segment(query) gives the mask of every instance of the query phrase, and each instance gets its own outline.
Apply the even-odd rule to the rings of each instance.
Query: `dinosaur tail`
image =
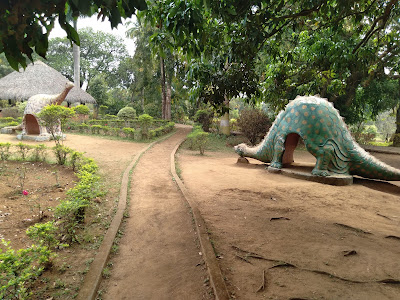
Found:
[[[350,170],[352,175],[358,175],[367,178],[378,179],[390,181],[400,181],[400,169],[397,169],[385,163],[374,157],[367,152],[358,145],[356,145],[353,154],[353,158],[351,164]]]

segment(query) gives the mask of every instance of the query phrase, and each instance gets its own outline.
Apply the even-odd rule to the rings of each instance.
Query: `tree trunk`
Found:
[[[160,61],[161,79],[162,97],[162,119],[166,119],[166,90],[165,69],[165,65],[164,60],[160,55]]]
[[[227,96],[225,94],[225,99],[224,103],[225,107],[227,107],[228,110],[227,111],[221,118],[220,123],[220,133],[221,133],[228,136],[230,135],[230,128],[229,105],[229,100]]]
[[[398,82],[399,86],[399,99],[397,108],[396,113],[396,130],[395,134],[400,134],[400,78]]]
[[[73,43],[73,52],[74,70],[74,84],[75,86],[80,88],[80,47]],[[74,19],[73,22],[74,28],[77,32],[77,19]]]
[[[166,91],[166,109],[165,107],[166,113],[166,120],[171,120],[171,98],[172,92],[171,83],[167,81],[166,86],[167,90]]]
[[[142,89],[142,93],[141,104],[142,110],[144,113],[145,108],[144,103],[145,102],[144,95],[144,86]]]

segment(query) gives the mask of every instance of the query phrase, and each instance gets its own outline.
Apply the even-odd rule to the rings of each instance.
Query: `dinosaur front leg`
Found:
[[[274,148],[273,158],[271,162],[270,167],[278,169],[281,169],[282,167],[282,157],[285,150],[285,139],[283,135],[277,135],[275,139]]]
[[[314,175],[318,176],[322,176],[327,177],[325,176],[330,176],[330,172],[328,171],[328,167],[329,163],[332,159],[332,157],[334,154],[334,150],[332,146],[330,145],[323,145],[325,146],[320,146],[319,149],[316,154],[316,163],[314,168],[311,173]]]

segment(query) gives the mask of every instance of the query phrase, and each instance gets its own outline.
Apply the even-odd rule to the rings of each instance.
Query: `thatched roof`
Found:
[[[33,64],[28,65],[25,70],[21,69],[19,72],[15,71],[0,79],[0,99],[7,100],[25,101],[30,97],[37,94],[58,94],[62,92],[66,84],[69,80],[57,71],[44,63],[40,61],[37,61]],[[67,95],[66,100],[69,103],[74,103],[78,102],[83,103],[96,103],[96,101],[90,94],[75,86]]]

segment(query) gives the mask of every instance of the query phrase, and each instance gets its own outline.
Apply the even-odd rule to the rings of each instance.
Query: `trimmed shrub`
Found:
[[[83,115],[89,115],[90,111],[89,107],[88,107],[85,105],[79,104],[81,105],[78,105],[73,108],[76,114]]]
[[[272,124],[268,116],[261,110],[253,108],[249,108],[241,111],[239,119],[237,121],[238,126],[241,130],[242,134],[248,138],[250,143],[254,145],[267,133]]]
[[[208,137],[209,133],[205,132],[201,129],[196,129],[190,133],[187,138],[189,141],[191,150],[192,149],[197,149],[199,150],[201,155],[204,155],[205,149],[206,146],[208,141]]]
[[[102,129],[102,126],[100,125],[93,125],[92,124],[91,129],[92,134],[98,134],[100,133],[100,129]]]
[[[136,117],[136,110],[134,108],[130,107],[124,107],[118,112],[117,117],[124,120],[135,119]]]
[[[123,128],[122,131],[128,139],[129,138],[134,139],[135,129],[131,128]]]
[[[139,116],[138,119],[139,125],[140,123],[142,137],[145,136],[143,137],[149,138],[149,127],[152,125],[153,121],[153,117],[147,114],[143,114]]]

